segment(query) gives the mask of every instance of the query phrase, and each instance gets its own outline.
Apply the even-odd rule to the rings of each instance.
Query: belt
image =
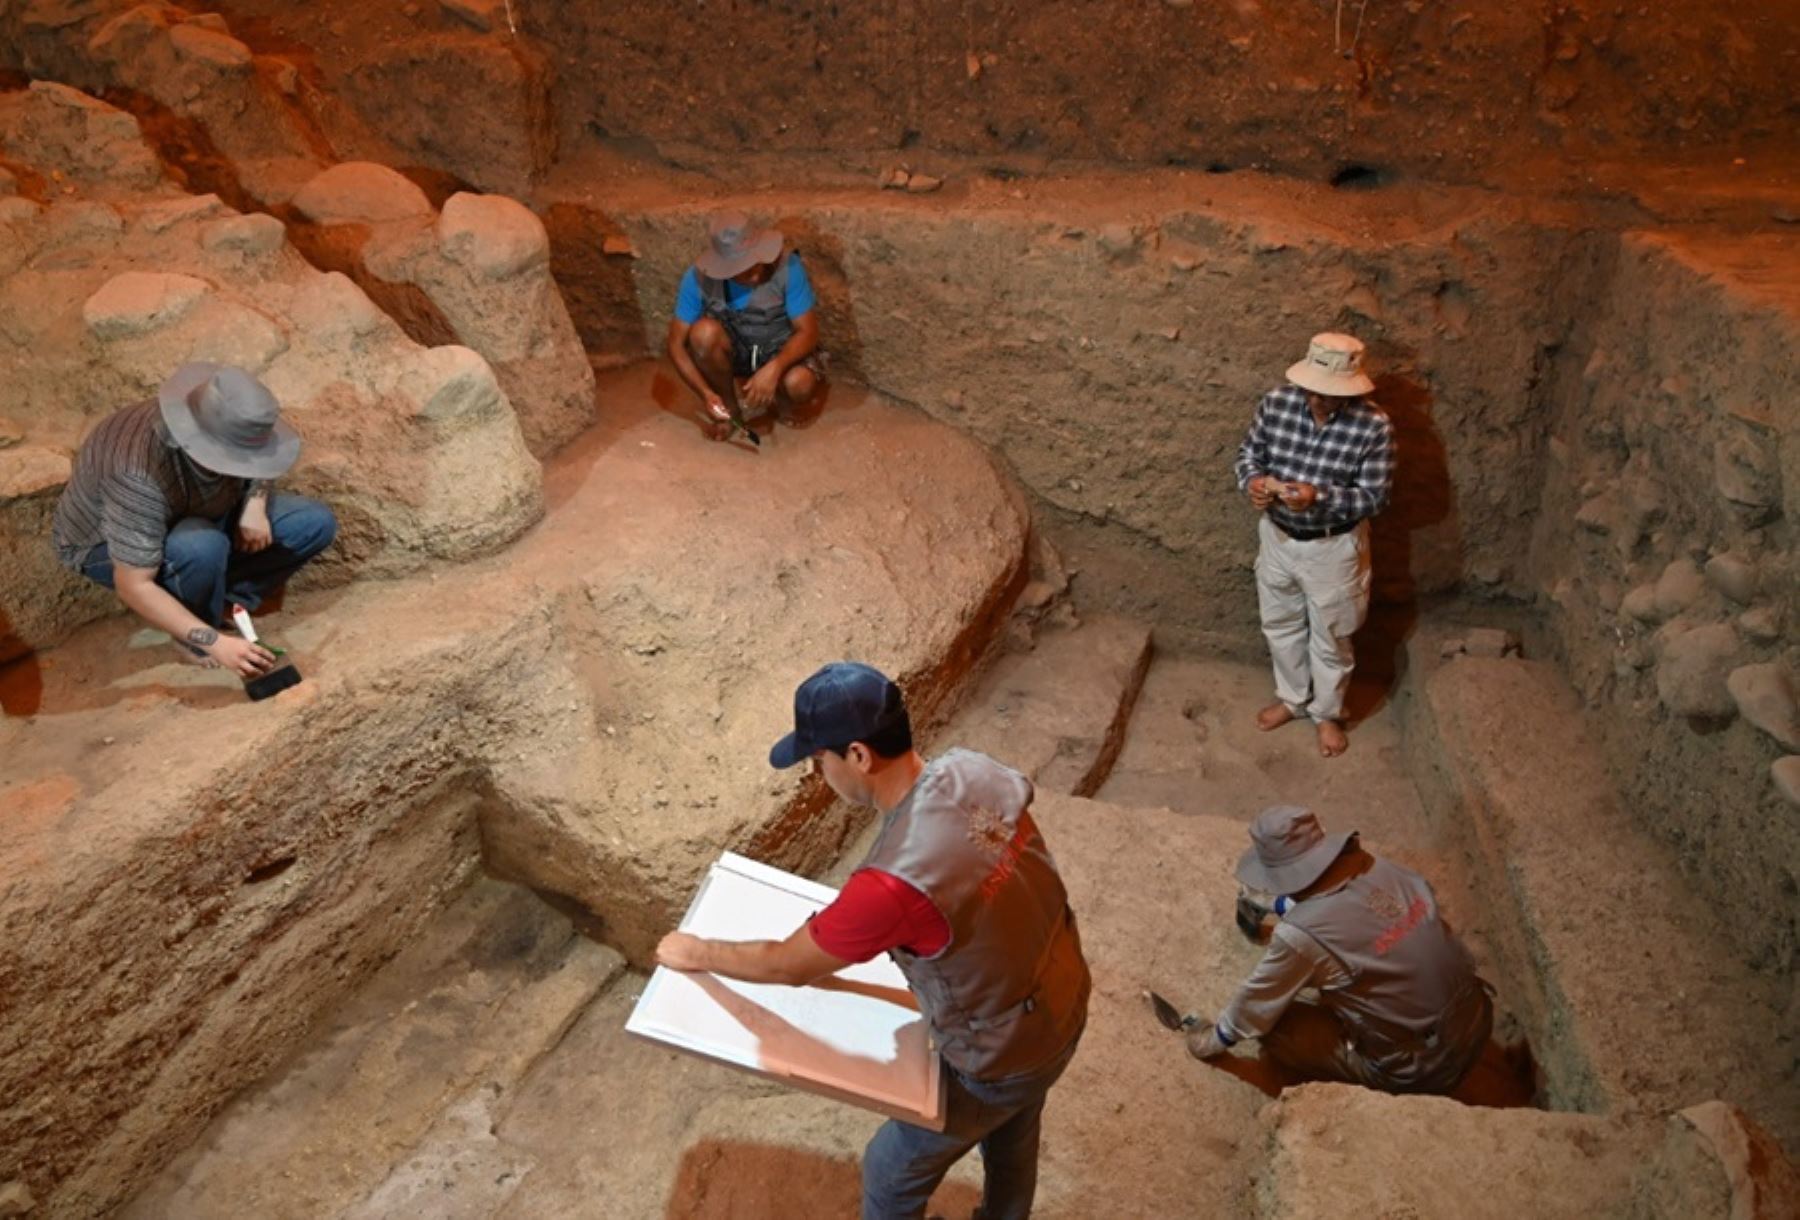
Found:
[[[1356,529],[1361,523],[1361,518],[1351,522],[1317,530],[1292,529],[1276,524],[1276,528],[1293,540],[1298,541],[1311,541],[1325,539],[1343,535]]]

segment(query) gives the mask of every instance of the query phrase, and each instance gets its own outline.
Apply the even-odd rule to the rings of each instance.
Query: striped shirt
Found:
[[[59,562],[79,573],[90,550],[105,542],[111,559],[128,567],[160,568],[166,538],[172,525],[190,516],[222,521],[241,504],[250,481],[205,470],[188,458],[168,433],[155,399],[120,410],[100,423],[83,442],[54,515],[53,540]]]
[[[1383,412],[1363,398],[1348,400],[1320,428],[1312,417],[1307,390],[1286,384],[1263,395],[1238,454],[1235,470],[1238,489],[1246,492],[1251,478],[1267,475],[1285,482],[1304,482],[1318,488],[1318,499],[1306,511],[1294,512],[1277,501],[1267,511],[1273,522],[1287,532],[1313,532],[1344,527],[1381,512],[1388,503],[1395,460],[1393,428]]]

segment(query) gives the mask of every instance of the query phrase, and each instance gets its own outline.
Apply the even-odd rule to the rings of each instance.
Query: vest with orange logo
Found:
[[[920,890],[947,920],[951,939],[931,958],[893,950],[946,1061],[966,1075],[987,1081],[1030,1071],[1051,1061],[1081,1032],[1085,1022],[1091,981],[1063,883],[1030,813],[1033,787],[1022,775],[976,752],[955,749],[930,762],[904,801],[886,816],[879,837],[861,866],[888,872]]]

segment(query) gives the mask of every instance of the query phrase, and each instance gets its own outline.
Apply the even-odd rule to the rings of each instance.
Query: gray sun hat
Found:
[[[274,478],[288,471],[299,455],[301,440],[292,428],[279,421],[280,405],[272,392],[248,372],[234,367],[196,361],[179,367],[158,389],[158,400],[164,425],[181,449],[201,467],[228,476],[256,479]]]
[[[1296,893],[1317,880],[1356,836],[1356,831],[1325,834],[1313,812],[1299,806],[1277,806],[1264,809],[1250,825],[1251,847],[1244,852],[1235,868],[1238,880],[1250,888],[1279,895]]]
[[[709,224],[709,247],[696,258],[695,265],[702,274],[715,279],[730,279],[757,265],[772,262],[779,256],[783,247],[783,236],[775,230],[760,227],[741,211],[716,214]]]

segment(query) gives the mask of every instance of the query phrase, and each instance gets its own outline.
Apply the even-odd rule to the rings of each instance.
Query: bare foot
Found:
[[[1349,744],[1347,736],[1341,724],[1334,720],[1322,720],[1317,723],[1317,734],[1321,757],[1330,758],[1340,755],[1346,751]]]
[[[1264,708],[1257,714],[1256,721],[1258,728],[1263,731],[1269,731],[1279,727],[1295,719],[1295,714],[1285,702],[1278,701]]]

